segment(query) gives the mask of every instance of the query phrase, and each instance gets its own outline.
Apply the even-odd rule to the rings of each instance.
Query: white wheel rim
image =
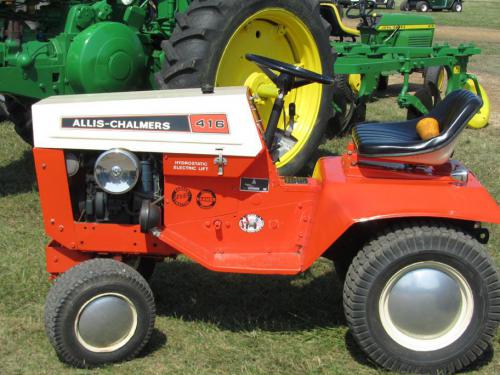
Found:
[[[460,338],[470,324],[473,314],[474,304],[472,291],[466,279],[455,269],[443,263],[431,261],[425,261],[412,264],[400,270],[392,276],[383,289],[379,301],[379,314],[382,325],[389,336],[400,345],[408,349],[421,352],[438,350],[448,346]]]
[[[125,295],[118,293],[104,293],[96,296],[87,301],[79,310],[74,323],[74,329],[78,342],[86,349],[93,352],[102,353],[112,352],[121,348],[128,343],[134,334],[137,328],[137,311],[133,303]]]

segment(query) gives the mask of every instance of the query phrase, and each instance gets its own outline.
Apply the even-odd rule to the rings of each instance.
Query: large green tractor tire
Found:
[[[333,65],[333,55],[329,42],[330,26],[320,17],[319,0],[226,0],[222,1],[208,0],[194,0],[186,12],[176,15],[176,26],[171,38],[161,43],[166,57],[164,66],[157,76],[159,87],[168,89],[193,88],[208,85],[215,87],[245,85],[258,97],[255,101],[265,126],[267,122],[277,90],[255,64],[245,59],[245,54],[253,53],[288,62],[322,74],[331,74]],[[333,114],[332,103],[333,87],[313,84],[294,90],[288,95],[284,115],[280,120],[277,147],[273,154],[281,174],[288,175],[298,173],[319,145],[325,130],[326,124]],[[289,119],[288,104],[293,101],[296,105],[294,127],[291,133],[284,131],[284,119]]]

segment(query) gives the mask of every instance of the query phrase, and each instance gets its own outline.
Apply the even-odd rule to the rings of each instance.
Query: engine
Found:
[[[144,224],[145,232],[161,219],[161,208],[163,191],[162,159],[160,154],[144,153],[135,153],[122,149],[112,149],[104,152],[86,152],[69,151],[65,153],[66,164],[74,218],[78,222],[104,222],[120,224]]]

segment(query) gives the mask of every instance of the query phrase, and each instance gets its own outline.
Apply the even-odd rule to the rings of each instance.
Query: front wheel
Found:
[[[137,355],[149,340],[153,329],[155,318],[155,306],[152,292],[147,283],[141,275],[126,264],[109,259],[93,259],[79,264],[60,276],[50,290],[45,304],[45,325],[47,334],[59,358],[64,362],[76,367],[88,368],[130,359]]]
[[[416,4],[416,10],[419,12],[427,12],[429,9],[429,4],[425,1],[421,1]]]
[[[493,261],[479,242],[461,230],[444,224],[440,225],[418,224],[390,230],[365,246],[354,259],[349,269],[344,288],[344,307],[348,323],[354,337],[363,350],[378,364],[393,371],[428,373],[453,373],[475,361],[487,348],[491,342],[500,319],[498,313],[500,306],[500,280]]]
[[[455,1],[455,2],[452,6],[452,11],[457,12],[462,12],[463,7],[461,1]]]

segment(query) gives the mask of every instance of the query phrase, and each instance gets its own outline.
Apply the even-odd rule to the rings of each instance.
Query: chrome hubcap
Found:
[[[455,269],[443,263],[431,261],[425,261],[410,265],[400,270],[388,281],[381,294],[379,302],[379,313],[383,327],[392,339],[402,346],[415,351],[432,351],[446,347],[458,339],[464,332],[472,319],[473,309],[473,297],[471,289],[464,277]]]
[[[135,332],[137,327],[137,312],[135,307],[131,301],[123,295],[118,293],[105,293],[94,297],[85,303],[79,311],[75,321],[75,330],[76,336],[80,344],[88,350],[95,352],[111,352],[117,350],[125,345],[131,339]]]

